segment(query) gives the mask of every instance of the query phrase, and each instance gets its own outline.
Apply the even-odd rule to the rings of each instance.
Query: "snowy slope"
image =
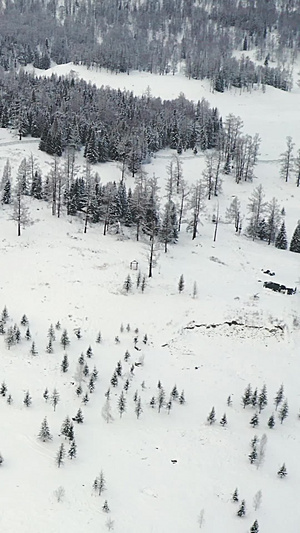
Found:
[[[23,335],[20,344],[7,349],[4,336],[0,337],[0,384],[5,381],[14,402],[9,406],[5,397],[0,397],[0,451],[5,459],[0,470],[1,511],[0,526],[5,533],[105,532],[109,527],[107,520],[113,521],[114,531],[124,533],[192,533],[199,530],[198,516],[204,509],[202,530],[211,533],[248,531],[256,518],[262,531],[297,533],[300,514],[297,504],[300,470],[298,456],[300,437],[299,406],[299,292],[291,297],[263,289],[263,281],[271,279],[261,271],[267,267],[276,272],[275,281],[300,287],[299,255],[276,249],[235,234],[233,226],[225,224],[225,210],[233,195],[239,194],[244,208],[255,185],[262,183],[269,199],[275,196],[285,208],[289,238],[299,217],[299,191],[293,183],[283,184],[279,177],[277,159],[285,144],[285,134],[299,136],[299,122],[293,108],[298,92],[287,95],[268,88],[267,93],[210,95],[201,82],[169,77],[154,78],[149,75],[113,76],[97,72],[99,83],[129,87],[140,93],[150,84],[152,93],[168,97],[181,90],[189,97],[205,97],[225,115],[230,112],[240,114],[245,124],[245,133],[259,132],[263,141],[261,158],[269,161],[258,164],[255,183],[236,185],[230,177],[224,181],[220,205],[221,220],[217,241],[213,242],[212,216],[216,204],[208,205],[196,240],[183,230],[177,245],[170,247],[168,253],[158,250],[153,279],[148,280],[144,293],[135,286],[136,274],[129,269],[130,260],[138,260],[142,274],[147,275],[149,243],[102,235],[102,225],[90,227],[83,235],[83,222],[75,218],[53,218],[46,203],[34,201],[29,202],[33,224],[18,238],[7,206],[0,209],[0,312],[6,304],[9,314],[7,326],[17,323]],[[38,157],[43,174],[47,173],[49,157],[37,150],[37,140],[25,139],[19,142],[12,132],[0,130],[0,173],[8,156],[15,172],[21,159],[32,154]],[[88,403],[85,407],[74,391],[79,357],[90,346],[94,349],[92,359],[85,358],[90,370],[96,365],[100,376]],[[74,426],[78,457],[57,468],[55,458],[61,442],[68,444],[60,434],[61,425],[66,416],[74,417],[79,407],[83,410],[84,422]],[[255,411],[252,407],[242,408],[241,397],[248,383],[260,390],[266,383],[269,403],[261,413],[259,426],[254,430],[249,423]],[[151,396],[157,397],[159,379],[165,389],[167,402],[174,384],[185,392],[186,402],[183,406],[174,400],[171,411],[150,408]],[[184,178],[191,183],[200,177],[205,158],[185,153],[182,157]],[[101,413],[112,374],[119,359],[124,372],[116,388],[111,387],[112,423],[107,424]],[[57,331],[53,354],[46,353],[48,327],[59,320],[68,333],[71,341],[65,352],[60,344],[61,330]],[[265,433],[267,440],[265,459],[259,467],[249,464],[250,442],[255,434],[260,438]],[[163,189],[171,152],[159,153],[146,169],[150,175],[155,172]],[[272,400],[282,382],[289,405],[289,417],[280,425]],[[118,179],[120,172],[115,164],[97,165],[102,181]],[[230,500],[235,487],[246,501],[246,517],[236,517],[238,506]],[[125,413],[121,419],[116,404],[127,378],[130,382]],[[54,440],[44,444],[37,437],[42,421],[46,415]],[[51,393],[55,386],[61,396],[56,410],[42,398],[46,386]],[[101,497],[91,487],[102,468],[107,488]],[[133,396],[137,389],[144,410],[138,420],[135,415]],[[28,316],[32,340],[27,341],[20,320],[24,312]],[[127,274],[132,275],[133,289],[127,296],[122,286]],[[262,493],[262,506],[255,512],[252,503],[253,497],[260,489]],[[61,373],[60,364],[66,352],[70,363],[68,373]],[[276,474],[283,462],[287,465],[288,477],[280,480]],[[210,426],[206,420],[213,405],[216,411],[217,422]],[[66,490],[63,501],[57,502],[54,492],[60,485]],[[178,294],[178,280],[183,273],[185,282],[184,293]],[[27,389],[33,398],[29,408],[22,403]],[[274,429],[268,429],[267,421],[274,411],[276,422]],[[225,429],[218,424],[225,411],[229,422]],[[111,511],[107,516],[101,508],[106,498]],[[36,343],[38,356],[29,353],[32,341]],[[73,332],[76,327],[81,327],[82,337],[79,341]],[[99,329],[103,339],[99,345],[95,342]],[[131,375],[130,370],[132,364],[142,362]],[[127,348],[131,356],[127,363],[123,360]],[[192,297],[194,281],[197,285],[197,297]],[[66,66],[77,70],[83,75],[82,67]],[[134,346],[134,337],[138,337],[137,351]],[[229,394],[233,405],[226,405]],[[82,385],[86,393],[87,379]]]

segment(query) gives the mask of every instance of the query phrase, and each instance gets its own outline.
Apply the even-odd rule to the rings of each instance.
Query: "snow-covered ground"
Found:
[[[8,206],[0,208],[0,311],[7,305],[9,317],[6,327],[18,323],[22,334],[21,343],[7,350],[4,336],[0,337],[0,384],[5,381],[14,402],[10,405],[0,396],[1,435],[0,448],[4,461],[0,469],[0,529],[6,533],[59,533],[106,532],[112,520],[115,533],[193,533],[200,529],[198,518],[203,509],[202,530],[209,533],[246,532],[257,518],[261,532],[298,532],[300,516],[298,503],[300,424],[298,414],[300,406],[299,375],[300,308],[299,291],[291,297],[263,289],[263,281],[271,279],[300,288],[299,255],[237,236],[232,225],[225,224],[225,210],[234,195],[240,196],[245,216],[247,200],[254,187],[262,183],[268,200],[275,196],[285,209],[287,231],[290,238],[299,217],[299,192],[294,183],[283,183],[279,176],[278,156],[285,148],[285,135],[299,139],[300,125],[298,110],[299,90],[288,94],[267,87],[267,92],[211,94],[205,83],[178,76],[152,76],[148,74],[111,75],[68,64],[51,70],[61,74],[72,70],[94,83],[130,89],[139,95],[149,86],[153,93],[169,99],[183,92],[189,99],[207,98],[225,116],[231,112],[243,118],[245,133],[259,133],[262,138],[261,157],[254,182],[236,185],[231,177],[225,178],[220,203],[221,222],[215,244],[211,219],[217,205],[208,203],[197,240],[191,241],[191,233],[181,232],[178,244],[170,247],[168,253],[157,250],[153,279],[148,279],[144,293],[136,285],[136,274],[128,266],[133,259],[138,260],[141,272],[147,276],[149,244],[102,234],[102,225],[92,226],[83,235],[83,222],[75,218],[53,218],[46,203],[33,201],[29,204],[34,224],[24,230],[19,239]],[[0,174],[8,156],[15,172],[23,156],[35,155],[45,176],[50,158],[38,150],[38,141],[31,139],[18,140],[12,131],[0,130]],[[57,468],[55,458],[61,442],[70,447],[59,431],[66,416],[74,417],[79,407],[83,410],[84,422],[75,426],[77,457]],[[93,350],[92,359],[85,358],[91,373],[95,364],[100,375],[85,407],[74,391],[79,357],[90,345]],[[248,383],[259,391],[266,383],[269,403],[259,416],[259,426],[254,430],[249,423],[256,409],[241,406],[241,398]],[[152,409],[149,404],[152,396],[157,397],[159,379],[165,391],[167,402],[174,384],[185,393],[186,403],[173,402],[171,411]],[[199,178],[204,165],[204,156],[186,153],[181,156],[184,177],[190,184]],[[112,422],[107,424],[101,414],[111,377],[119,359],[124,372],[116,388],[111,387]],[[59,320],[72,341],[65,351],[60,344],[61,331],[57,331],[53,354],[46,353],[48,327]],[[265,459],[259,467],[249,463],[250,441],[256,434],[260,440],[263,434],[267,435]],[[159,177],[162,193],[171,152],[160,153],[145,169]],[[289,407],[289,416],[281,425],[272,400],[282,382]],[[116,164],[96,166],[103,181],[120,178],[120,171]],[[238,506],[230,500],[235,487],[246,502],[246,517],[236,517]],[[43,443],[36,437],[46,415],[53,438],[50,443]],[[51,394],[55,386],[61,396],[56,410],[42,397],[46,386]],[[126,394],[126,411],[120,419],[117,403],[127,378],[131,384]],[[102,469],[106,480],[106,490],[100,497],[91,486]],[[24,312],[28,317],[32,340],[26,341],[20,320]],[[133,398],[136,390],[141,398],[143,411],[137,420]],[[129,295],[124,293],[123,284],[129,273],[134,285]],[[263,502],[256,512],[253,507],[253,497],[261,489]],[[70,363],[68,372],[62,374],[60,364],[66,352]],[[213,405],[216,411],[216,424],[208,425],[206,419]],[[53,492],[61,485],[65,490],[63,501],[59,502]],[[288,477],[279,480],[277,472],[285,461]],[[33,398],[29,408],[22,403],[27,389]],[[275,428],[269,430],[267,422],[273,412],[276,420]],[[179,295],[178,282],[182,273],[185,281],[184,291]],[[276,276],[270,279],[261,269],[275,270]],[[29,352],[33,340],[39,354],[33,357]],[[219,422],[225,411],[228,421],[226,429]],[[110,508],[110,514],[103,513],[102,506],[106,499]],[[83,337],[78,340],[73,331],[80,326]],[[129,362],[123,361],[126,350],[130,352]],[[95,343],[100,329],[103,342]],[[194,281],[197,285],[197,296],[193,298]],[[83,384],[83,393],[87,391],[88,377]],[[226,405],[229,394],[233,405]]]

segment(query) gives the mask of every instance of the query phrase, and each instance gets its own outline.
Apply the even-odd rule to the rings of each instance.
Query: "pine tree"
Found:
[[[244,394],[242,397],[242,402],[244,409],[248,404],[249,406],[251,402],[252,392],[251,385],[249,383],[245,390]]]
[[[160,386],[159,390],[157,402],[158,406],[158,412],[160,412],[163,405],[164,405],[165,401],[165,392],[162,386],[161,388]]]
[[[207,418],[207,423],[208,421],[209,425],[212,425],[216,420],[215,412],[215,408],[213,406]]]
[[[7,323],[6,322],[9,316],[8,311],[6,305],[5,305],[3,309],[1,314],[1,318],[3,322],[3,323]]]
[[[280,420],[281,424],[282,424],[284,420],[288,415],[289,407],[288,409],[288,404],[287,400],[285,400],[280,410],[279,411],[278,416]]]
[[[60,341],[65,351],[66,347],[70,344],[70,342],[67,331],[68,330],[64,329],[62,335],[61,334],[61,339]]]
[[[9,394],[7,398],[7,402],[10,406],[12,404],[13,400],[11,394]]]
[[[126,399],[124,395],[123,391],[122,391],[118,401],[118,408],[120,415],[121,418],[123,414],[126,410]]]
[[[110,382],[113,387],[116,387],[118,384],[118,377],[116,371],[113,374],[113,375],[110,381]]]
[[[81,328],[76,328],[74,331],[75,335],[77,339],[81,339],[82,335],[81,332]]]
[[[250,422],[250,426],[251,424],[254,429],[259,423],[259,420],[258,415],[256,412],[251,419]]]
[[[286,233],[285,222],[283,221],[281,225],[280,229],[275,239],[275,247],[279,249],[286,250],[288,247],[287,235]]]
[[[48,336],[49,340],[53,341],[51,342],[55,341],[55,331],[52,323],[49,328],[47,336]]]
[[[79,423],[83,423],[84,418],[82,412],[81,408],[79,408],[77,412],[77,413],[73,419],[75,421],[79,424]]]
[[[0,387],[0,392],[1,396],[5,397],[7,392],[7,387],[5,382],[3,381]]]
[[[56,408],[56,407],[60,399],[59,394],[56,388],[54,388],[52,394],[50,398],[50,402],[53,406],[55,412]]]
[[[185,399],[184,391],[183,389],[179,397],[179,402],[182,406],[184,404],[186,400]]]
[[[257,396],[258,396],[257,392],[257,388],[256,388],[251,397],[250,404],[251,402],[252,407],[256,407],[258,402]]]
[[[271,430],[275,425],[275,418],[273,414],[269,417],[268,424],[268,426]]]
[[[89,358],[91,358],[93,354],[93,352],[91,346],[89,346],[86,352],[86,356]]]
[[[89,368],[87,364],[87,362],[83,367],[83,374],[86,378],[89,374]]]
[[[82,403],[85,405],[89,402],[89,398],[88,393],[85,393],[84,397],[83,395]]]
[[[178,399],[179,395],[176,384],[175,384],[171,392],[171,396],[174,400]]]
[[[124,361],[127,362],[129,360],[130,356],[130,354],[128,350],[127,349],[124,355]]]
[[[43,398],[45,399],[46,402],[48,400],[49,396],[48,388],[46,388],[43,394]]]
[[[250,533],[259,533],[259,527],[258,522],[259,521],[255,520],[250,529]]]
[[[28,326],[29,322],[27,317],[25,313],[22,317],[20,322],[22,326]]]
[[[37,356],[38,354],[38,352],[35,345],[35,342],[33,341],[31,346],[30,353],[33,356]]]
[[[53,352],[53,345],[52,340],[50,337],[48,343],[46,347],[46,351],[48,354],[52,354]]]
[[[67,354],[65,354],[62,361],[61,365],[61,369],[63,373],[66,373],[68,371],[69,365],[68,358]]]
[[[108,423],[113,421],[113,417],[111,413],[111,407],[109,397],[107,397],[106,401],[102,409],[102,415],[105,421]]]
[[[284,394],[284,387],[282,383],[280,387],[278,390],[274,399],[275,409],[277,410],[278,407],[283,400]]]
[[[48,442],[48,441],[52,440],[52,438],[46,417],[45,417],[42,423],[40,431],[38,435],[38,438],[44,442]]]
[[[227,420],[226,413],[224,413],[224,414],[220,421],[220,425],[223,427],[225,427],[227,424]]]
[[[294,231],[290,245],[290,251],[298,253],[300,253],[300,219]]]
[[[2,455],[0,452],[0,466],[3,464],[4,460]]]
[[[76,391],[75,391],[78,397],[79,396],[82,394],[82,387],[83,386],[79,385],[76,387]]]
[[[65,420],[64,420],[62,425],[61,428],[61,434],[65,436],[65,438],[68,438],[70,429],[71,421],[69,417],[70,416],[66,416]]]
[[[96,366],[94,366],[92,374],[94,381],[97,381],[98,377],[98,373],[99,374],[97,369]]]
[[[279,470],[278,469],[277,475],[281,478],[285,477],[287,474],[287,470],[284,462],[283,464]]]
[[[70,422],[70,425],[68,433],[68,438],[69,442],[72,442],[74,439],[74,427],[72,422]]]
[[[28,390],[25,394],[25,396],[23,402],[26,407],[29,407],[32,403],[32,396],[31,398],[30,394]]]
[[[65,453],[65,448],[63,443],[62,442],[57,453],[55,461],[58,467],[60,468],[60,466],[64,463]]]
[[[267,404],[267,389],[265,384],[264,384],[260,393],[258,397],[258,400],[259,412],[261,412]]]
[[[179,279],[178,286],[178,292],[181,293],[183,292],[184,288],[184,278],[182,273]]]
[[[249,455],[248,456],[251,464],[253,464],[256,460],[258,456],[257,450],[256,446],[253,446],[251,451]]]
[[[156,403],[155,397],[153,396],[150,401],[150,405],[153,409],[155,407]]]
[[[10,326],[7,330],[7,332],[5,338],[5,342],[8,349],[10,350],[11,346],[15,345],[16,343],[15,333],[13,327]]]
[[[130,291],[132,287],[132,283],[131,276],[128,274],[127,278],[126,278],[123,286],[127,294],[128,292],[129,294],[129,290]]]
[[[129,387],[130,384],[128,378],[125,382],[124,387],[123,387],[126,392],[128,391]]]
[[[94,490],[101,496],[102,494],[106,489],[106,483],[102,469],[100,473],[95,479],[93,485]]]
[[[105,500],[104,505],[103,503],[102,509],[105,513],[109,513],[110,511],[110,509],[108,505],[107,500]]]
[[[246,512],[246,509],[245,500],[243,500],[242,499],[241,504],[237,512],[237,516],[241,517],[245,516]]]
[[[101,332],[99,331],[96,338],[96,343],[100,344],[102,340]]]
[[[140,416],[143,411],[141,404],[141,397],[138,397],[137,401],[136,399],[135,411],[137,418],[138,420]]]
[[[72,460],[74,458],[76,458],[77,452],[77,447],[74,439],[73,441],[72,439],[69,450],[68,451],[68,457]]]
[[[88,386],[88,388],[91,395],[94,391],[95,389],[95,384],[93,375],[91,375],[90,378]]]
[[[118,361],[116,368],[116,370],[115,370],[118,377],[121,377],[122,375],[122,366],[121,361]]]
[[[234,502],[238,502],[239,500],[238,493],[238,489],[236,488],[232,496],[232,501]]]

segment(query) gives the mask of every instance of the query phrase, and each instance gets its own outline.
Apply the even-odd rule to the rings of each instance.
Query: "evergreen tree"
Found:
[[[213,406],[207,418],[207,423],[208,421],[209,425],[212,425],[216,420],[215,412],[215,408]]]
[[[265,384],[264,384],[260,393],[258,397],[258,400],[259,412],[261,412],[267,404],[267,389]]]
[[[250,533],[259,533],[259,527],[258,522],[259,521],[255,520],[250,529]]]
[[[176,384],[175,384],[171,392],[171,396],[174,400],[178,399],[179,395]]]
[[[0,392],[1,396],[5,397],[7,392],[7,387],[5,382],[3,381],[0,387]]]
[[[237,502],[239,501],[238,493],[238,489],[236,488],[232,496],[232,501],[236,503]]]
[[[25,313],[22,317],[20,322],[22,326],[28,326],[29,322],[27,317]]]
[[[38,352],[35,345],[35,342],[33,341],[31,346],[30,353],[33,356],[37,356],[38,354]]]
[[[102,469],[100,473],[95,479],[93,485],[94,490],[101,496],[102,494],[106,489],[106,483]]]
[[[226,413],[224,413],[224,414],[220,421],[220,425],[223,427],[225,427],[227,424],[227,420]]]
[[[94,366],[92,374],[94,380],[95,382],[98,378],[98,371],[96,367],[97,366]]]
[[[113,417],[111,413],[111,407],[109,397],[107,397],[106,401],[102,409],[102,415],[105,421],[108,423],[112,421],[113,421]]]
[[[56,407],[60,399],[59,394],[56,388],[54,388],[52,394],[50,398],[50,402],[53,406],[55,412],[56,408]]]
[[[60,341],[65,351],[66,347],[70,344],[70,342],[67,331],[68,330],[64,329],[62,335],[61,334],[61,339]]]
[[[164,405],[165,401],[165,392],[162,386],[161,388],[160,386],[159,390],[157,402],[158,406],[158,412],[160,412],[163,405]]]
[[[275,409],[277,410],[278,407],[283,400],[284,394],[284,387],[282,383],[280,387],[278,390],[274,399]]]
[[[277,475],[281,478],[285,477],[287,474],[287,470],[284,462],[283,464],[279,470],[278,469]]]
[[[246,509],[245,500],[243,500],[242,499],[241,504],[237,512],[237,516],[241,517],[245,516],[246,512]]]
[[[70,416],[66,416],[65,420],[64,420],[62,425],[61,428],[61,434],[65,436],[65,438],[68,438],[70,429],[71,421],[69,417]]]
[[[138,397],[136,401],[135,410],[135,412],[136,414],[138,420],[140,416],[143,411],[141,404],[141,397]]]
[[[63,357],[63,359],[61,365],[61,369],[63,373],[67,372],[69,367],[68,356],[65,354]]]
[[[184,289],[184,278],[182,273],[179,279],[178,286],[178,292],[181,293]]]
[[[29,407],[32,403],[32,396],[31,398],[30,394],[28,390],[25,394],[25,396],[23,402],[26,407]]]
[[[286,399],[283,403],[283,404],[279,411],[278,416],[280,420],[281,424],[282,424],[284,420],[288,415],[289,408],[288,407],[288,403]]]
[[[155,397],[153,396],[150,401],[150,405],[153,409],[155,407],[156,403]]]
[[[300,222],[299,220],[295,230],[294,231],[290,245],[290,251],[298,253],[300,253]]]
[[[43,394],[43,398],[45,399],[46,402],[48,400],[49,396],[48,388],[46,388]]]
[[[89,402],[89,398],[88,393],[85,393],[84,397],[83,395],[82,403],[85,405]]]
[[[75,441],[74,440],[74,427],[72,422],[70,422],[70,425],[68,433],[68,438],[69,442]]]
[[[25,334],[25,338],[26,340],[30,340],[31,338],[31,333],[29,327],[27,327]]]
[[[249,383],[245,390],[244,394],[242,397],[242,403],[244,408],[248,405],[250,405],[252,396],[252,391],[251,386]]]
[[[7,402],[10,406],[12,404],[13,400],[11,394],[9,394],[7,398]]]
[[[127,349],[124,355],[124,361],[127,362],[129,360],[130,356],[130,354],[128,350]]]
[[[53,349],[53,344],[51,339],[50,337],[48,343],[46,347],[46,352],[50,354],[52,354],[54,350]]]
[[[103,503],[102,509],[105,513],[109,513],[110,511],[110,509],[108,505],[107,500],[105,500],[104,505]]]
[[[86,356],[89,358],[91,358],[93,354],[93,352],[91,346],[89,346],[86,352]]]
[[[121,377],[122,375],[122,366],[121,361],[118,361],[116,368],[116,370],[115,370],[118,377]]]
[[[58,467],[60,468],[60,466],[64,463],[65,453],[65,448],[63,443],[62,442],[57,453],[55,461]]]
[[[11,203],[11,182],[8,178],[4,186],[1,200],[4,205],[7,205]]]
[[[71,460],[74,458],[76,458],[77,452],[77,447],[74,439],[73,441],[72,439],[69,450],[68,451],[68,455]]]
[[[123,286],[127,294],[131,289],[132,287],[132,283],[131,276],[128,274],[127,278],[125,279],[124,286]]]
[[[250,422],[250,426],[251,424],[254,429],[257,425],[258,427],[259,421],[258,415],[256,412],[251,419]]]
[[[184,391],[183,389],[179,397],[179,402],[182,406],[184,404],[186,400],[185,399]]]
[[[122,391],[118,401],[118,408],[120,415],[121,418],[123,414],[126,410],[126,399],[124,395],[123,391]]]
[[[251,402],[250,402],[252,406],[252,407],[256,407],[258,402],[257,396],[258,396],[257,392],[257,388],[256,388],[251,397]]]
[[[275,425],[275,418],[273,414],[269,417],[268,424],[268,426],[271,430]]]
[[[55,331],[53,325],[54,324],[51,324],[48,330],[48,334],[47,335],[50,341],[51,340],[52,342],[55,341]]]
[[[286,232],[285,223],[284,220],[281,225],[280,229],[275,239],[275,246],[276,248],[286,250],[288,246],[287,236]]]
[[[75,421],[79,424],[79,423],[83,423],[84,418],[82,412],[81,408],[79,408],[77,412],[77,413],[73,419]]]
[[[5,305],[3,309],[1,314],[1,318],[3,322],[3,323],[7,323],[6,322],[9,316],[8,311],[6,305]]]
[[[43,442],[47,442],[51,440],[52,440],[52,438],[46,417],[45,417],[42,423],[40,431],[38,435],[38,438],[42,440]]]

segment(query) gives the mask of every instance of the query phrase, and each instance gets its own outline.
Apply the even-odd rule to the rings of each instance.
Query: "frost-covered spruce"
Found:
[[[290,244],[290,251],[298,253],[300,253],[300,219],[294,231]]]
[[[102,509],[105,513],[109,513],[110,512],[110,508],[109,508],[107,500],[105,500],[104,505],[103,503]]]
[[[212,425],[216,420],[215,412],[215,408],[213,406],[207,418],[207,423],[208,421],[209,425]]]
[[[130,356],[130,354],[128,350],[127,349],[124,355],[124,361],[127,362],[129,360]]]
[[[31,334],[30,329],[28,326],[25,333],[25,339],[27,340],[31,340]]]
[[[63,373],[66,373],[68,370],[69,366],[68,357],[66,353],[63,357],[63,359],[61,365],[61,369]]]
[[[64,463],[65,453],[65,448],[63,443],[61,443],[61,444],[58,451],[56,455],[55,461],[58,468]]]
[[[250,426],[251,424],[254,429],[257,425],[258,427],[259,422],[259,418],[257,413],[255,413],[251,419],[250,422]]]
[[[94,391],[95,389],[95,381],[93,375],[91,375],[90,378],[88,386],[88,388],[91,395]]]
[[[165,403],[165,392],[163,388],[164,387],[160,387],[157,400],[158,410],[159,414],[161,410],[161,409]]]
[[[86,352],[86,356],[89,358],[91,358],[93,354],[93,351],[91,346],[89,344],[89,346]]]
[[[130,277],[129,273],[124,282],[124,283],[123,287],[126,292],[126,293],[130,293],[129,292],[132,288],[132,284],[131,275]]]
[[[79,408],[77,412],[77,413],[73,419],[73,421],[76,421],[79,425],[79,423],[83,423],[84,418],[83,415],[81,408]]]
[[[156,404],[156,400],[154,396],[153,396],[150,401],[150,405],[153,409],[154,408]]]
[[[106,490],[106,483],[104,475],[102,469],[100,473],[95,479],[93,483],[93,488],[101,497],[102,493]]]
[[[279,411],[278,414],[279,419],[281,423],[282,424],[284,420],[288,415],[289,408],[288,407],[288,403],[287,399],[283,402],[282,406]]]
[[[48,330],[47,337],[48,335],[49,341],[50,339],[53,343],[54,342],[56,338],[55,335],[55,331],[53,325],[54,324],[51,324]]]
[[[253,393],[251,397],[251,399],[250,404],[251,402],[252,407],[256,407],[258,402],[258,393],[257,388],[256,388]]]
[[[64,351],[69,344],[70,344],[70,340],[68,336],[67,330],[65,328],[61,336],[60,342],[64,349]]]
[[[73,441],[72,439],[69,450],[68,451],[68,457],[72,460],[74,458],[76,458],[77,452],[77,447],[74,439]]]
[[[6,323],[7,320],[9,316],[8,311],[6,305],[5,305],[3,309],[1,314],[1,318],[4,323]]]
[[[141,397],[138,397],[137,402],[136,400],[135,411],[137,418],[138,420],[140,416],[143,411],[141,404]]]
[[[51,435],[47,420],[47,418],[45,417],[41,425],[40,432],[39,430],[38,438],[44,442],[48,442],[48,441],[52,440],[52,435]]]
[[[118,377],[116,371],[113,374],[113,375],[110,381],[110,382],[113,387],[116,387],[118,384]]]
[[[76,328],[74,331],[75,335],[77,339],[81,339],[82,335],[81,332],[81,328]]]
[[[122,375],[122,366],[121,361],[118,361],[115,371],[116,371],[117,376],[121,377]]]
[[[184,404],[186,400],[185,401],[185,396],[184,391],[183,389],[179,397],[179,402],[182,406]]]
[[[97,366],[94,366],[92,374],[94,380],[95,382],[98,378],[98,371],[96,367]]]
[[[56,388],[54,388],[51,396],[50,397],[50,402],[54,409],[55,412],[58,403],[60,399],[59,393],[58,392]]]
[[[69,416],[66,416],[66,417],[63,422],[61,428],[61,434],[65,436],[65,438],[68,438],[69,434],[70,427],[71,423]]]
[[[28,319],[25,313],[22,317],[20,323],[23,326],[27,326],[29,323]]]
[[[224,414],[220,421],[220,425],[223,427],[225,427],[227,424],[227,420],[226,413],[224,413]]]
[[[238,492],[238,488],[236,488],[233,493],[232,496],[232,501],[236,503],[237,502],[239,501]]]
[[[46,347],[46,352],[50,354],[52,354],[54,350],[53,349],[53,342],[51,338],[50,337],[48,343]]]
[[[267,401],[267,389],[265,384],[264,384],[261,391],[258,396],[258,400],[259,412],[260,412],[264,409],[268,402]]]
[[[38,350],[36,348],[35,342],[33,341],[31,346],[30,353],[33,356],[37,356],[38,354]]]
[[[241,517],[245,516],[246,512],[246,507],[245,500],[242,500],[239,508],[237,512],[237,516]]]
[[[287,470],[284,462],[283,464],[279,470],[278,469],[277,475],[281,478],[285,477],[287,474]]]
[[[284,394],[284,387],[282,383],[276,394],[274,399],[275,409],[276,411],[278,408],[278,407],[283,400]]]
[[[122,391],[120,396],[118,400],[118,408],[120,416],[121,418],[126,409],[126,399],[124,395],[124,392]]]
[[[99,344],[100,344],[102,340],[102,336],[100,331],[99,331],[96,338],[96,343]]]
[[[123,387],[126,392],[128,391],[130,383],[128,379],[125,381],[124,387]]]
[[[2,455],[0,452],[0,466],[3,464],[4,460]]]
[[[175,384],[171,392],[171,396],[174,400],[178,399],[179,395],[176,384]]]
[[[249,406],[251,402],[252,392],[251,386],[249,383],[248,386],[246,388],[242,397],[242,402],[244,409],[248,404]]]
[[[32,403],[32,396],[31,398],[30,394],[28,390],[25,394],[23,402],[26,407],[29,407]]]
[[[82,402],[85,406],[89,401],[89,397],[87,392],[83,397]]]
[[[281,225],[280,229],[275,239],[275,247],[279,249],[286,250],[287,250],[288,246],[287,236],[286,231],[285,224],[284,220]]]
[[[0,395],[4,397],[6,396],[7,391],[7,387],[5,381],[3,381],[0,387]]]
[[[258,522],[259,521],[255,520],[250,529],[250,533],[259,533],[259,527]]]
[[[8,394],[7,398],[7,402],[10,406],[13,402],[13,400],[11,394]]]
[[[87,363],[85,363],[83,367],[83,370],[82,371],[84,376],[87,377],[89,374],[89,368]]]
[[[48,388],[46,388],[43,394],[43,399],[44,397],[45,401],[48,401],[49,397],[49,393]]]
[[[269,417],[268,424],[268,426],[271,430],[275,425],[275,418],[273,414]]]
[[[81,384],[80,386],[79,384],[76,388],[75,393],[76,391],[77,396],[80,396],[82,393],[83,392]]]
[[[179,279],[178,286],[178,292],[181,293],[183,292],[184,288],[184,277],[182,273]]]

